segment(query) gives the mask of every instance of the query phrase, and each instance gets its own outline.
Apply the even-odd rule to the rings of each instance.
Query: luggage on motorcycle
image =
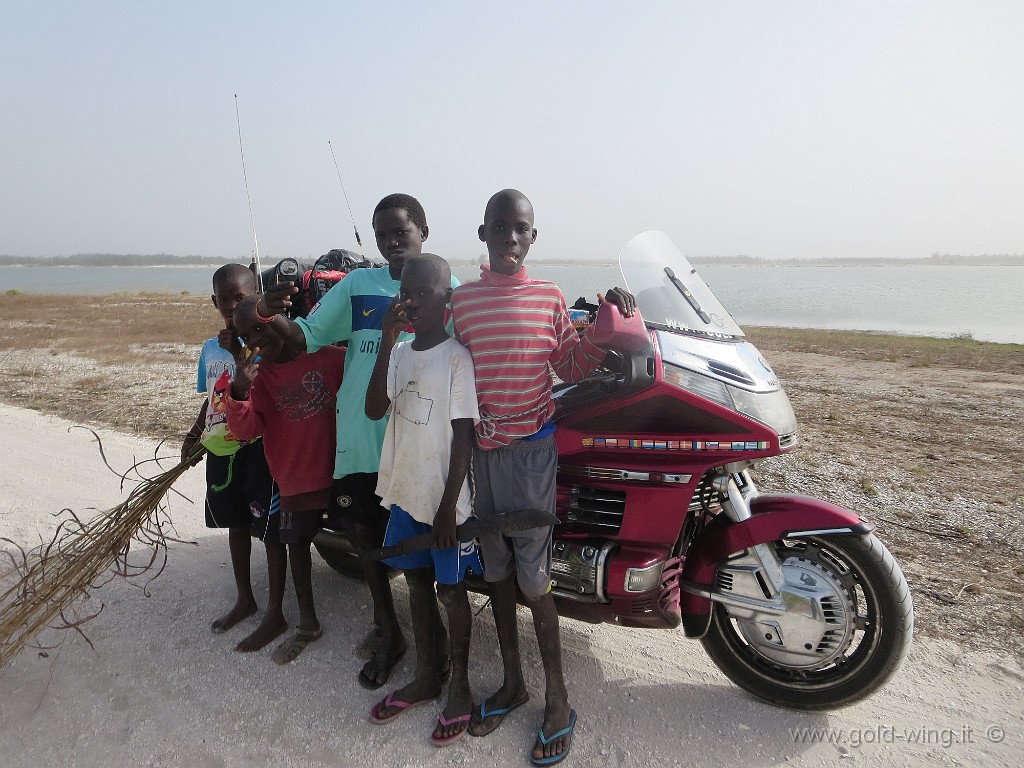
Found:
[[[357,268],[372,266],[372,263],[359,254],[343,249],[333,249],[317,259],[310,270],[303,275],[299,303],[304,305],[301,316],[305,316],[323,297],[332,287],[343,279],[347,273]]]
[[[287,314],[289,318],[306,317],[310,311],[334,285],[341,281],[347,273],[357,268],[373,266],[373,264],[360,255],[344,249],[333,249],[319,257],[312,265],[289,258],[283,259],[273,266],[263,270],[261,274],[263,286],[277,285],[283,282],[293,282],[301,289],[292,298],[292,306]],[[255,272],[255,262],[250,267]]]

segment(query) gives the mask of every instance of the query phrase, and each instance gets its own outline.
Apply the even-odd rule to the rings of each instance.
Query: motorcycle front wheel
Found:
[[[896,560],[874,535],[858,536],[840,535],[781,540],[775,543],[786,584],[783,597],[789,610],[782,614],[737,609],[715,602],[711,625],[701,642],[707,653],[730,680],[757,697],[783,707],[804,710],[821,710],[847,706],[872,694],[896,673],[909,649],[913,628],[913,606],[908,584]]]

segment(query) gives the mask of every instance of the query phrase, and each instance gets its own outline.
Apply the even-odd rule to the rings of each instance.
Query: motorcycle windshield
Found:
[[[743,331],[692,266],[663,231],[650,230],[635,237],[626,244],[619,256],[619,265],[628,290],[633,293],[646,324],[665,329],[716,336],[744,337]]]

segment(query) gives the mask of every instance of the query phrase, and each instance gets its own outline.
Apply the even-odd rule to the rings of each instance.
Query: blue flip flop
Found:
[[[530,698],[528,693],[525,693],[523,697],[507,707],[490,710],[486,709],[486,701],[479,705],[480,718],[481,722],[486,719],[494,717],[500,717],[495,724],[489,729],[479,734],[470,731],[470,735],[477,737],[483,737],[491,733],[499,727],[507,715],[513,710],[526,703]]]
[[[568,735],[569,739],[564,750],[555,755],[538,758],[534,757],[531,750],[531,760],[534,765],[541,766],[546,766],[553,765],[562,761],[569,753],[571,748],[573,732],[577,721],[577,714],[573,708],[570,712],[569,725],[565,728],[560,730],[549,736],[545,736],[542,728],[538,729],[537,735],[542,744],[546,746],[555,740],[564,736]]]

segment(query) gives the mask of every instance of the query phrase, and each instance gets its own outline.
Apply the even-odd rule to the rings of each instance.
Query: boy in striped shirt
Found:
[[[478,235],[487,246],[490,266],[481,267],[481,279],[456,288],[451,301],[456,338],[472,353],[480,415],[473,458],[474,514],[481,519],[525,508],[555,509],[557,455],[554,435],[551,367],[563,381],[578,382],[602,362],[605,352],[574,330],[561,292],[553,283],[529,279],[522,264],[537,235],[532,204],[521,192],[507,188],[489,199]],[[529,700],[520,658],[516,617],[516,581],[531,610],[545,671],[546,690],[545,717],[530,758],[537,766],[558,763],[568,754],[577,714],[570,707],[562,669],[558,617],[550,586],[552,527],[481,537],[486,580],[491,586],[492,607],[503,660],[504,680],[500,689],[474,709],[469,732],[481,737],[495,730],[510,711]],[[636,302],[630,293],[614,287],[606,295],[626,316],[632,315]]]

